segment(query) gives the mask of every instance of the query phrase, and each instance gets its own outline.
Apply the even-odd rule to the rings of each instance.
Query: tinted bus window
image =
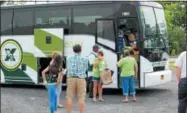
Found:
[[[151,37],[156,34],[156,21],[154,11],[152,7],[142,6],[140,8],[141,21],[144,29],[144,33],[145,37]]]
[[[65,32],[69,32],[71,27],[70,28],[71,22],[71,10],[67,8],[63,8],[55,7],[53,8],[36,8],[35,11],[35,27],[40,28],[64,28],[65,30]]]
[[[99,18],[103,18],[112,17],[114,15],[115,11],[115,3],[114,5],[106,4],[104,5],[100,4],[98,5],[86,5],[78,6],[73,8],[73,29],[74,27],[73,32],[75,34],[95,34],[95,28],[96,26],[95,19]]]
[[[12,35],[12,22],[13,10],[1,10],[1,35]]]
[[[14,12],[13,27],[13,34],[16,35],[26,35],[33,34],[33,9],[15,9]]]

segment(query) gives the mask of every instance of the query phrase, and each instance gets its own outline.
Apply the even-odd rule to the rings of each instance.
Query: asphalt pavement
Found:
[[[120,90],[109,90],[105,91],[104,96],[105,102],[93,102],[92,99],[87,98],[86,103],[85,113],[176,113],[177,111],[177,86],[174,72],[173,74],[173,79],[171,82],[157,86],[147,89],[137,90],[137,102],[122,103],[121,101],[123,97]],[[1,113],[51,113],[49,112],[48,103],[48,97],[47,92],[45,88],[31,88],[28,86],[24,87],[16,86],[4,86],[2,87],[1,88]],[[74,103],[73,108],[73,112],[71,113],[79,113],[78,110],[77,100],[75,100]],[[63,91],[61,97],[61,102],[64,106],[65,104],[65,91]],[[65,113],[65,108],[61,108],[63,109],[59,109],[60,113]]]

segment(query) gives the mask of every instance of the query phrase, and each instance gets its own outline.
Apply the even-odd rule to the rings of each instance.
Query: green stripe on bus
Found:
[[[14,71],[10,71],[6,70],[3,68],[2,69],[3,72],[5,77],[5,82],[6,84],[6,79],[7,79],[11,80],[9,79],[16,80],[27,80],[32,81],[32,79],[24,72],[22,71],[24,70],[22,70],[18,68],[18,69]]]
[[[24,52],[23,55],[23,63],[25,64],[36,71],[37,71],[37,59],[38,58],[34,57],[35,56],[31,53]]]
[[[52,34],[40,29],[36,29],[34,30],[34,34],[35,40],[34,38],[35,42],[35,46],[41,50],[46,56],[51,56],[51,55],[53,51],[57,51],[62,52],[63,50],[63,39],[61,39],[58,37],[54,35],[56,34]],[[51,40],[52,40],[51,44],[46,44],[46,36],[51,36]]]

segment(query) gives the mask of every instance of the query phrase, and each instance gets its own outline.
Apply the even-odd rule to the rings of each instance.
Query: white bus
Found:
[[[134,33],[137,43],[137,50],[139,53],[137,59],[139,67],[138,79],[136,83],[137,88],[144,88],[162,84],[171,81],[171,77],[172,73],[169,69],[167,63],[169,57],[168,52],[168,39],[166,21],[164,15],[163,7],[159,4],[155,2],[149,2],[105,1],[87,2],[73,2],[53,4],[28,5],[22,6],[1,6],[1,36],[0,40],[1,46],[1,66],[0,70],[1,76],[1,83],[6,84],[23,84],[40,85],[42,81],[41,72],[49,63],[51,59],[51,53],[54,51],[60,51],[66,57],[73,54],[72,46],[75,44],[81,44],[83,48],[82,55],[87,56],[92,50],[92,46],[96,44],[99,45],[104,52],[105,57],[108,63],[109,68],[114,71],[113,78],[113,83],[103,87],[106,88],[120,88],[121,86],[119,68],[116,67],[116,63],[120,58],[121,53],[119,47],[126,45],[130,42],[126,39],[123,44],[121,43],[118,34],[120,26],[125,26],[127,31]],[[66,85],[66,79],[64,79],[63,84]],[[66,65],[64,62],[64,68]]]

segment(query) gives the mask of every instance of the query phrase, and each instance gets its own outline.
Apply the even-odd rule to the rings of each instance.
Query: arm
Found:
[[[134,58],[135,62],[134,68],[135,70],[135,76],[137,80],[138,78],[138,65],[135,59]]]
[[[181,72],[182,62],[183,64],[182,59],[182,55],[180,55],[177,59],[175,64],[176,70],[177,81],[179,84],[181,77]]]
[[[46,73],[49,71],[49,67],[45,68],[42,72],[43,84],[46,85],[47,83],[46,77]]]
[[[176,70],[177,82],[180,82],[181,74],[181,68],[180,67],[176,67]]]
[[[93,67],[96,68],[98,65],[99,61],[96,59],[93,63]]]
[[[121,67],[123,64],[123,59],[122,59],[120,60],[119,60],[118,64],[117,62],[117,67]]]
[[[57,82],[57,86],[62,82],[63,74],[61,70],[58,74]]]

